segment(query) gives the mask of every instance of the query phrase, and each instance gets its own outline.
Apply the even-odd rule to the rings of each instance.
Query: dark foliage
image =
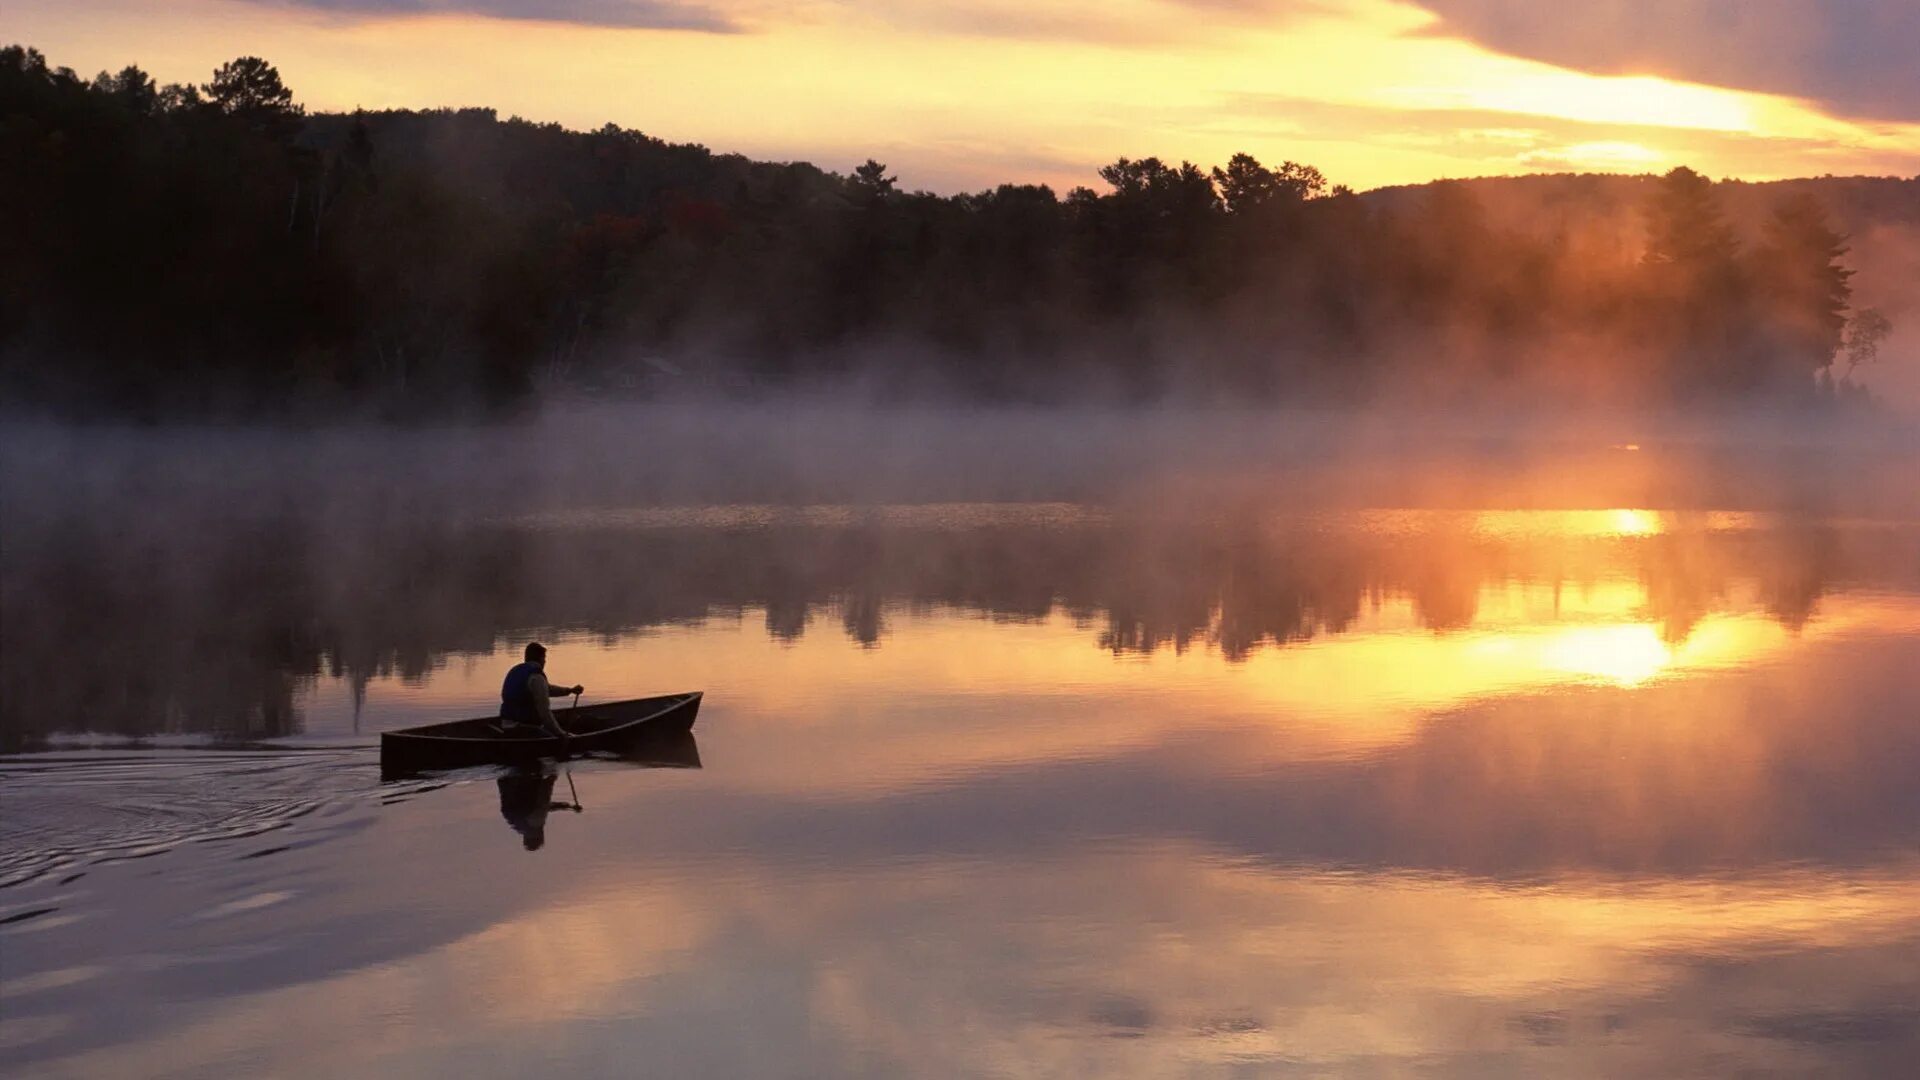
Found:
[[[1598,185],[1572,195],[1560,214],[1522,225],[1492,212],[1466,183],[1360,197],[1304,164],[1269,167],[1242,153],[1221,168],[1124,158],[1098,172],[1106,192],[1012,185],[951,198],[900,190],[884,164],[869,160],[844,177],[804,164],[760,163],[609,126],[586,133],[471,110],[305,115],[270,64],[249,56],[222,66],[204,87],[160,86],[134,66],[88,81],[16,46],[0,58],[0,377],[14,402],[149,415],[364,408],[411,411],[507,406],[550,384],[751,388],[858,377],[881,391],[1045,400],[1087,396],[1354,400],[1383,394],[1698,400],[1759,392],[1814,397],[1845,338],[1850,292],[1844,242],[1812,199],[1783,201],[1748,247],[1722,206],[1723,186],[1679,168],[1653,185],[1632,235],[1623,238]]]

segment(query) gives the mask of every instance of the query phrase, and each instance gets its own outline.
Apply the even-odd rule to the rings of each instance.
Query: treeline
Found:
[[[22,46],[0,54],[0,373],[11,401],[158,415],[299,407],[415,410],[507,405],[552,384],[750,388],[858,378],[881,390],[1051,400],[1089,396],[1354,400],[1382,394],[1704,400],[1763,393],[1810,399],[1834,391],[1836,373],[1871,358],[1888,325],[1874,313],[1852,311],[1844,241],[1813,198],[1785,198],[1746,236],[1729,224],[1715,185],[1684,167],[1660,179],[1627,241],[1563,215],[1552,228],[1516,228],[1489,214],[1464,184],[1437,183],[1412,200],[1359,197],[1305,164],[1269,167],[1242,153],[1219,169],[1126,158],[1098,171],[1104,190],[1017,185],[949,197],[904,190],[872,160],[845,175],[667,143],[610,125],[588,134],[472,110],[306,115],[270,64],[246,57],[222,66],[205,86],[160,85],[135,66],[87,80]]]

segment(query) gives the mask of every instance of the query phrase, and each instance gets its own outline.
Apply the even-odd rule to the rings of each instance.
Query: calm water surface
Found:
[[[574,498],[447,519],[379,505],[351,517],[232,506],[164,530],[82,509],[34,514],[7,537],[6,756],[0,759],[0,1061],[10,1076],[387,1075],[935,1076],[1900,1074],[1920,1051],[1920,526],[1902,515],[1796,503],[1527,505],[1275,505],[1255,491],[1230,498],[676,503]],[[552,645],[551,672],[602,699],[706,689],[694,746],[656,760],[573,765],[581,812],[553,811],[537,851],[503,817],[497,774],[483,769],[381,785],[377,731],[490,710],[501,675],[530,635]]]

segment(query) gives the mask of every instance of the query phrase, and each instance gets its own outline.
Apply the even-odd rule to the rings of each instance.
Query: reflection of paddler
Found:
[[[527,851],[538,850],[544,843],[544,833],[547,817],[551,810],[579,809],[578,804],[552,801],[552,795],[557,777],[551,767],[544,764],[538,768],[516,769],[500,776],[497,781],[503,818],[523,839],[523,845]]]

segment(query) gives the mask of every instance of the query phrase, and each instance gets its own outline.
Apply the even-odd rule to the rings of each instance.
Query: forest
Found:
[[[1566,177],[1524,215],[1484,182],[1452,181],[1359,194],[1307,164],[1237,154],[1220,166],[1122,157],[1067,193],[1020,183],[952,197],[905,189],[872,159],[844,174],[666,142],[612,125],[584,133],[477,109],[308,114],[269,62],[246,56],[221,66],[204,85],[160,85],[137,66],[86,78],[21,45],[0,49],[0,384],[8,404],[66,414],[157,418],[358,413],[399,416],[510,409],[558,392],[765,394],[798,387],[858,387],[874,395],[1015,401],[1578,402],[1694,406],[1756,397],[1813,404],[1862,398],[1847,375],[1873,358],[1891,323],[1854,301],[1847,238],[1815,186],[1718,184],[1683,166],[1656,178]],[[1863,181],[1899,215],[1920,220],[1920,179]]]

